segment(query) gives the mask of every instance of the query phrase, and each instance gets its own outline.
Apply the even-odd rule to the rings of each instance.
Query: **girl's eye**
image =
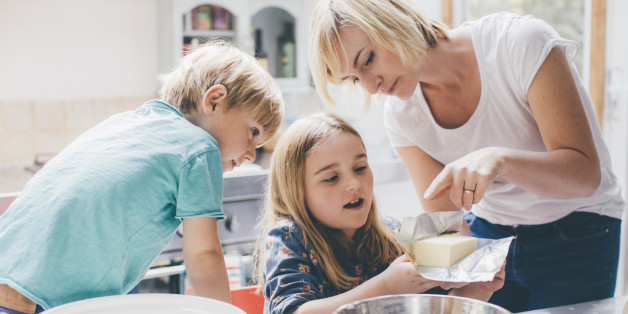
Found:
[[[254,137],[260,134],[259,130],[255,128],[251,129],[251,132],[253,136]]]
[[[323,181],[328,183],[332,183],[338,180],[338,176],[333,176],[331,177],[323,180]]]
[[[365,62],[365,66],[367,66],[371,63],[372,63],[374,56],[374,55],[373,51],[371,51],[368,58],[367,59],[366,64]]]
[[[366,166],[362,166],[364,167],[359,167],[355,169],[355,172],[359,172],[357,173],[365,171],[367,168]]]
[[[360,81],[358,77],[356,76],[354,80],[353,81],[354,84],[360,83],[358,82]]]

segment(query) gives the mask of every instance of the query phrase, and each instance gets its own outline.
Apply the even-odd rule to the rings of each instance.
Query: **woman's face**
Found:
[[[319,143],[313,151],[306,157],[305,166],[304,183],[306,204],[311,214],[316,220],[329,227],[343,231],[346,235],[352,238],[357,230],[366,223],[373,199],[373,176],[367,160],[366,152],[359,137],[346,132],[342,132]]]
[[[388,95],[392,95],[402,99],[407,99],[411,97],[419,82],[419,69],[417,64],[406,66],[403,65],[400,58],[394,53],[388,50],[382,49],[375,46],[364,32],[353,27],[341,27],[339,30],[339,39],[342,45],[337,45],[337,52],[340,57],[341,73],[341,79],[350,81],[361,84],[370,94],[382,93]],[[345,52],[341,51],[344,46]]]

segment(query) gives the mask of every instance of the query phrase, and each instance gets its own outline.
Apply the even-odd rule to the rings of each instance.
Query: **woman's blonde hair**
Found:
[[[251,115],[264,129],[267,141],[278,131],[283,119],[284,108],[282,95],[280,89],[269,73],[264,70],[254,58],[230,43],[223,40],[212,40],[198,47],[182,58],[177,67],[168,74],[160,76],[162,87],[159,93],[161,99],[176,108],[184,114],[195,112],[202,100],[204,94],[212,86],[219,84],[223,85],[227,90],[226,101],[228,105],[228,110],[242,110],[249,111]]]
[[[385,264],[403,253],[392,232],[380,219],[373,199],[366,223],[356,233],[354,239],[349,239],[339,230],[325,226],[312,217],[306,205],[304,185],[304,169],[307,156],[328,139],[342,132],[353,134],[362,140],[358,132],[344,120],[332,114],[322,113],[297,120],[285,132],[278,141],[272,156],[262,219],[258,225],[259,236],[254,255],[258,282],[262,284],[266,258],[266,242],[268,233],[279,220],[290,219],[301,229],[305,246],[314,250],[320,265],[329,283],[338,289],[349,290],[352,286],[355,279],[346,273],[341,266],[341,262],[357,260],[372,266]]]
[[[428,18],[412,0],[318,0],[313,13],[310,24],[310,41],[309,60],[314,84],[320,96],[333,104],[326,83],[340,84],[340,60],[337,48],[343,51],[342,44],[339,40],[339,29],[343,27],[353,27],[364,32],[375,46],[388,50],[399,56],[403,64],[419,63],[429,48],[436,46],[440,38],[447,38],[446,26]]]

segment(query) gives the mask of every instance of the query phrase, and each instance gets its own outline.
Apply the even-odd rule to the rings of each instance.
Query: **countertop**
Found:
[[[25,164],[19,165],[4,166],[0,167],[0,194],[13,193],[22,191],[23,188],[27,181],[31,179],[35,173],[35,172],[41,168],[30,164]],[[259,151],[255,152],[257,153],[256,163],[248,165],[244,164],[241,168],[226,174],[229,175],[246,175],[249,171],[259,169],[267,169],[269,165],[271,152]]]
[[[10,167],[0,168],[0,194],[18,192],[20,192],[27,181],[35,174],[31,171],[27,170],[25,166],[16,166]]]
[[[370,163],[373,173],[375,184],[379,183],[396,182],[410,180],[407,172],[400,158],[383,154],[378,151],[369,154]],[[20,192],[28,180],[33,177],[36,168],[32,165],[16,165],[0,167],[0,194],[5,193],[9,193]],[[255,163],[251,164],[244,164],[233,171],[225,173],[225,177],[247,175],[252,172],[255,173],[259,170],[267,170],[269,167],[271,152],[258,150]]]
[[[623,296],[576,304],[537,310],[524,312],[520,313],[531,314],[604,314],[628,314],[628,308],[626,307],[628,300],[628,295]]]

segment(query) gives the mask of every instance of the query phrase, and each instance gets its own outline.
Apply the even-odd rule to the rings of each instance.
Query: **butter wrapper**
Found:
[[[514,237],[509,237],[500,239],[490,239],[478,238],[478,248],[459,262],[447,268],[441,267],[431,267],[417,266],[419,273],[425,278],[438,281],[461,282],[491,281],[502,266],[507,256],[510,244]],[[424,239],[460,230],[464,216],[463,211],[443,211],[445,212],[424,213],[414,217],[404,217],[398,235],[398,241],[414,263],[413,242]]]

